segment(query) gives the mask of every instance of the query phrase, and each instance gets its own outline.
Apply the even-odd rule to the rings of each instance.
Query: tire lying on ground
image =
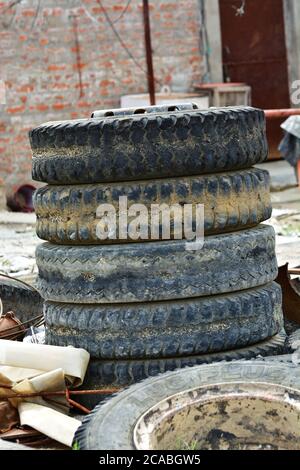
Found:
[[[18,319],[23,322],[40,315],[43,313],[43,300],[40,294],[33,288],[18,280],[9,278],[0,274],[0,299],[2,300],[3,308],[3,313],[7,313],[9,311],[13,311]]]
[[[179,111],[148,114],[135,114],[122,117],[109,117],[72,121],[49,122],[33,129],[29,134],[33,157],[32,165],[33,169],[32,174],[34,180],[55,184],[69,184],[136,180],[191,175],[245,168],[266,160],[268,151],[265,129],[265,116],[263,110],[247,107],[236,107],[203,110]]]
[[[154,302],[142,304],[101,305],[63,304],[46,302],[44,309],[46,328],[46,343],[51,345],[81,347],[87,350],[93,358],[112,359],[125,359],[158,358],[208,353],[239,348],[262,341],[277,334],[283,327],[281,288],[275,282],[263,287],[231,294],[178,301]]]
[[[274,280],[277,276],[277,263],[275,253],[275,233],[272,227],[262,225],[256,228],[233,233],[206,237],[203,248],[195,251],[189,251],[184,240],[82,247],[60,246],[45,243],[38,246],[36,252],[36,258],[39,271],[38,288],[45,300],[68,303],[121,303],[184,299],[231,292],[261,286]]]
[[[131,449],[151,451],[174,450],[299,450],[299,439],[300,435],[298,423],[300,416],[299,406],[300,400],[300,390],[272,383],[250,382],[246,381],[237,383],[233,382],[209,385],[201,385],[192,389],[183,390],[165,398],[146,410],[133,424],[130,432],[132,441],[127,437],[127,449]],[[86,420],[81,429],[89,427],[92,420]],[[101,441],[95,438],[88,443],[96,445]],[[106,450],[115,449],[114,443]],[[111,442],[121,441],[112,437]],[[154,456],[154,461],[163,456]],[[77,435],[80,439],[80,430]],[[79,442],[75,440],[79,448]]]
[[[134,204],[144,204],[151,215],[151,204],[163,205],[204,204],[205,214],[204,226],[206,234],[219,233],[241,229],[256,225],[270,218],[272,211],[271,207],[269,183],[270,178],[268,172],[254,168],[247,170],[224,173],[213,175],[131,182],[108,184],[57,186],[47,186],[37,190],[34,197],[34,203],[37,220],[36,232],[40,238],[54,243],[69,244],[93,244],[111,242],[120,243],[129,241],[120,239],[119,234],[114,235],[115,239],[99,240],[97,233],[97,225],[101,219],[97,215],[97,210],[100,204],[111,204],[115,210],[118,217],[119,211],[119,196],[126,196],[128,207]],[[150,217],[146,225],[146,231],[150,236],[151,230],[151,222]],[[174,238],[174,223],[170,230],[171,239]],[[134,215],[128,218],[128,223],[138,215]]]
[[[119,450],[134,449],[133,440],[133,431],[138,420],[153,407],[167,398],[182,392],[200,387],[209,386],[225,383],[265,383],[282,385],[296,389],[300,389],[300,378],[295,365],[270,362],[266,361],[238,361],[205,365],[179,370],[145,380],[126,389],[96,407],[84,420],[74,436],[81,450]]]

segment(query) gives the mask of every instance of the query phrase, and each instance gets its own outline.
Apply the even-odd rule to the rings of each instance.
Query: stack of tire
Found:
[[[190,104],[168,108],[148,108],[141,110],[112,110],[96,114],[92,119],[46,123],[29,132],[33,155],[33,179],[49,184],[35,192],[38,237],[48,241],[37,248],[36,257],[39,270],[38,287],[45,300],[46,339],[49,344],[84,348],[90,352],[91,358],[84,388],[120,387],[169,370],[209,362],[272,355],[281,352],[285,339],[281,306],[281,289],[274,281],[277,276],[274,229],[261,223],[271,216],[268,172],[252,166],[266,160],[268,152],[263,111],[248,107],[196,109]],[[152,203],[181,204],[190,203],[205,204],[205,242],[202,250],[188,251],[184,240],[158,240],[152,241],[98,240],[96,209],[102,203],[118,206],[119,197],[126,195],[130,204],[142,203],[149,207]]]

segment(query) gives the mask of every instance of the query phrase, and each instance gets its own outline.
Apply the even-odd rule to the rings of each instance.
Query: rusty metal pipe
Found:
[[[147,64],[148,87],[151,106],[156,104],[155,91],[155,82],[153,64],[152,50],[151,37],[150,16],[149,11],[149,5],[148,0],[143,0],[143,10],[144,30],[145,44]]]
[[[292,109],[279,109],[265,110],[265,115],[267,120],[283,118],[287,118],[291,116],[300,115],[300,109],[294,109],[290,108]]]
[[[289,269],[288,272],[290,275],[300,275],[300,268],[296,268],[292,269]]]
[[[88,390],[75,390],[48,392],[21,393],[13,393],[10,395],[1,396],[1,399],[28,398],[39,397],[52,397],[59,396],[57,397],[65,396],[74,395],[78,396],[83,395],[110,395],[121,391],[123,388],[112,388],[110,389]],[[4,387],[0,386],[3,388],[11,388],[9,387]]]

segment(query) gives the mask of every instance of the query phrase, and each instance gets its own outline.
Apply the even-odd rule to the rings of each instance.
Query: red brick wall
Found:
[[[39,0],[22,0],[18,6],[10,10],[5,9],[13,0],[0,0],[0,80],[5,80],[6,92],[6,105],[0,104],[0,178],[4,179],[8,193],[23,183],[30,183],[31,157],[27,134],[29,129],[45,121],[86,117],[95,109],[119,106],[119,96],[126,94],[145,92],[147,88],[147,78],[128,56],[115,37],[105,18],[97,0],[41,0],[38,11]],[[198,0],[150,0],[150,6],[155,73],[158,80],[157,89],[164,83],[175,90],[191,91],[193,82],[201,80],[202,63],[200,53],[200,17]],[[138,62],[145,68],[142,8],[142,0],[132,0],[127,12],[115,25],[124,41]],[[118,18],[127,0],[101,0],[113,22]],[[77,15],[79,46],[81,59],[79,65],[82,76],[82,97],[80,93],[75,37],[74,19],[69,17],[72,13]],[[92,21],[86,11],[99,22]]]

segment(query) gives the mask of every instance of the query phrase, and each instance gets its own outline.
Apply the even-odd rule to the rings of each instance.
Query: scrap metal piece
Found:
[[[190,111],[198,108],[197,104],[193,103],[181,103],[176,102],[172,103],[166,104],[141,107],[136,107],[113,109],[97,110],[92,113],[91,118],[99,118],[116,117],[120,117],[131,116],[135,114],[147,114],[164,112],[185,111]]]
[[[292,281],[290,277],[290,273],[295,271],[289,271],[287,264],[279,268],[279,273],[276,282],[281,286],[283,295],[283,311],[284,315],[287,319],[300,325],[300,297],[297,291],[294,286]]]
[[[26,331],[25,327],[24,326],[20,320],[16,317],[13,311],[10,311],[5,314],[0,316],[0,338],[5,338],[9,336],[9,339],[15,339],[19,337],[20,336],[24,336]]]
[[[0,434],[2,438],[1,434],[9,431],[19,424],[19,415],[17,410],[9,401],[5,400],[1,400],[0,403]]]

